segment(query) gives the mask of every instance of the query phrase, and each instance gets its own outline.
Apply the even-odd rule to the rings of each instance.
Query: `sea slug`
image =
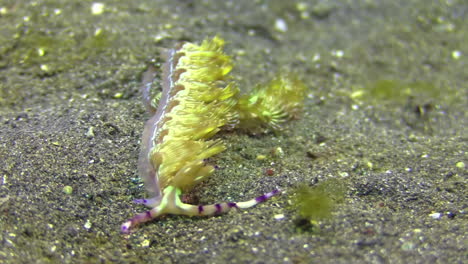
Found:
[[[214,172],[214,166],[206,164],[206,159],[225,150],[225,146],[220,139],[212,139],[213,136],[223,129],[233,129],[237,127],[257,133],[269,130],[278,129],[281,123],[298,115],[306,89],[300,81],[291,75],[280,75],[268,84],[257,86],[250,95],[240,95],[239,90],[234,82],[230,81],[228,75],[233,66],[230,57],[223,52],[224,40],[218,37],[209,40],[205,40],[199,45],[186,42],[162,53],[165,62],[162,67],[162,90],[157,109],[153,106],[151,95],[152,83],[154,76],[154,69],[150,69],[144,76],[143,95],[147,108],[152,116],[146,123],[143,133],[138,165],[139,176],[144,180],[146,188],[151,194],[152,198],[135,200],[151,208],[148,212],[138,214],[124,223],[121,227],[122,233],[128,233],[130,229],[138,224],[151,220],[165,214],[173,214],[193,216],[208,216],[226,212],[233,208],[248,208],[266,200],[281,191],[276,190],[246,202],[230,202],[207,205],[194,205],[183,203],[179,196]]]

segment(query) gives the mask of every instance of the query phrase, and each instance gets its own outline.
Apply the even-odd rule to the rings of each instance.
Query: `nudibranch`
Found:
[[[223,129],[245,128],[254,131],[256,127],[277,129],[279,124],[297,115],[306,90],[303,84],[295,78],[285,77],[278,77],[269,84],[257,87],[250,96],[240,95],[236,84],[230,80],[228,75],[233,66],[231,58],[223,52],[224,40],[217,36],[210,40],[205,40],[199,45],[187,42],[180,44],[174,48],[163,52],[162,56],[165,61],[162,67],[162,92],[155,110],[151,93],[154,72],[150,70],[144,76],[143,95],[147,107],[152,116],[145,124],[138,164],[138,172],[152,198],[135,200],[151,208],[146,212],[138,214],[121,225],[121,232],[127,233],[134,226],[166,214],[197,216],[209,216],[226,212],[233,208],[248,208],[266,200],[281,191],[276,190],[245,202],[228,202],[209,205],[193,205],[182,202],[180,196],[214,172],[214,167],[205,163],[207,159],[225,150],[225,146],[220,139],[212,139],[214,135]]]

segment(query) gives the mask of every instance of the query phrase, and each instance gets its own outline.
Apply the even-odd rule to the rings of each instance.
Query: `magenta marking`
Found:
[[[279,189],[276,189],[271,192],[271,196],[275,195],[281,192],[280,191]]]
[[[134,203],[139,204],[146,204],[147,200],[146,202],[146,199],[137,199],[133,200]]]
[[[221,213],[222,211],[222,206],[219,204],[215,204],[216,209],[216,213]]]
[[[260,196],[256,198],[255,199],[256,202],[259,203],[263,202],[269,198],[265,195],[261,195],[263,196]]]

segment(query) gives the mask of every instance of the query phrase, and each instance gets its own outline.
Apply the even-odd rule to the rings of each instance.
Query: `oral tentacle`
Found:
[[[276,195],[282,192],[278,189],[277,189],[248,201],[240,202],[226,202],[207,205],[194,205],[183,203],[180,198],[182,190],[173,186],[168,186],[163,192],[163,196],[159,205],[146,212],[138,214],[124,223],[121,227],[122,233],[127,233],[134,227],[142,223],[147,222],[166,214],[196,216],[211,216],[229,212],[232,208],[241,209],[246,209],[252,207],[269,199],[275,195]]]

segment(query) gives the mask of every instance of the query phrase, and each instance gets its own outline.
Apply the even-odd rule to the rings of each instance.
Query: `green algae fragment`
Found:
[[[383,100],[387,99],[390,100],[396,100],[398,101],[407,97],[411,92],[408,86],[401,83],[401,82],[394,80],[379,80],[372,84],[368,88],[368,95],[376,99]]]
[[[86,38],[82,46],[86,49],[94,50],[95,49],[99,49],[97,50],[104,49],[110,47],[112,42],[114,39],[114,35],[110,32],[106,30],[99,28],[95,30],[94,35],[90,36]]]
[[[362,89],[354,91],[349,96],[354,99],[361,98],[367,101],[373,101],[378,103],[393,102],[403,104],[407,102],[409,98],[421,98],[427,100],[436,100],[438,101],[444,98],[444,97],[450,101],[454,98],[450,95],[451,92],[449,87],[439,87],[429,82],[420,81],[410,82],[406,82],[398,80],[381,79],[371,83]]]
[[[76,41],[71,37],[67,35],[52,35],[52,34],[33,29],[19,34],[13,49],[9,50],[6,57],[13,63],[22,65],[26,67],[40,65],[47,65],[49,72],[53,69],[58,69],[62,68],[56,61],[62,62],[63,56],[68,58],[72,47],[76,45]]]
[[[70,186],[64,186],[62,190],[63,192],[64,193],[68,195],[72,194],[73,190],[74,189]]]
[[[37,67],[44,73],[50,74],[67,69],[74,66],[78,62],[95,55],[110,47],[115,37],[111,32],[101,29],[97,29],[94,34],[85,36],[81,38],[72,33],[54,33],[45,32],[40,29],[33,28],[28,30],[18,32],[11,47],[5,50],[0,55],[5,57],[8,63],[20,65],[26,68],[33,67]]]
[[[239,127],[245,129],[255,132],[262,129],[269,130],[280,130],[283,123],[291,119],[297,118],[302,109],[303,101],[306,95],[307,89],[305,85],[293,73],[281,73],[268,83],[257,85],[249,95],[241,95],[237,106],[239,115]]]
[[[465,167],[465,163],[461,161],[459,162],[457,162],[456,165],[457,168],[464,169]]]
[[[296,189],[293,201],[293,205],[297,210],[300,217],[312,221],[316,221],[332,217],[331,214],[336,205],[344,200],[344,196],[346,189],[343,181],[338,179],[331,179],[312,187],[305,185],[301,185]]]

